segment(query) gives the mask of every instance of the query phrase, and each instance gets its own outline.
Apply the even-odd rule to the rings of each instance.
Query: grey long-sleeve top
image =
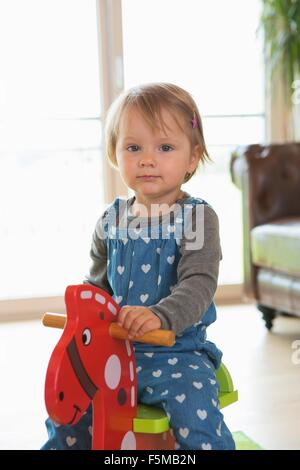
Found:
[[[200,320],[212,302],[217,287],[219,268],[219,263],[222,257],[219,235],[219,224],[217,215],[211,206],[202,204],[202,217],[203,243],[196,249],[190,249],[192,240],[191,233],[184,233],[179,247],[181,256],[177,268],[177,283],[170,295],[160,300],[156,305],[147,306],[160,318],[163,329],[171,329],[177,334]],[[107,251],[103,225],[106,211],[98,221],[93,235],[90,255],[92,262],[89,273],[85,281],[106,290],[110,295],[114,294],[107,278]],[[191,230],[195,232],[197,215],[196,210],[198,205],[192,209]],[[177,203],[184,204],[189,195],[186,193]]]

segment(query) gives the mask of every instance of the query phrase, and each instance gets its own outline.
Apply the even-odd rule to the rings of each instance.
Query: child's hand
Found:
[[[154,314],[151,310],[146,307],[138,306],[132,306],[126,305],[121,308],[118,315],[118,324],[128,331],[128,339],[132,340],[134,336],[140,336],[150,331],[161,328],[161,321],[158,316]]]

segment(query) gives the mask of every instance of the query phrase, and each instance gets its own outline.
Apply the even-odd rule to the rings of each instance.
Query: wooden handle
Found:
[[[157,329],[159,330],[154,330],[144,335],[137,338],[136,337],[132,340],[138,342],[170,347],[174,345],[175,341],[175,335],[173,331],[169,330],[165,330]],[[42,321],[43,325],[45,326],[63,329],[66,321],[66,315],[48,312],[44,314]],[[118,325],[118,324],[114,322],[110,324],[109,332],[112,337],[118,339],[128,339],[128,331]]]
[[[63,329],[66,321],[66,315],[62,314],[46,312],[43,316],[42,321],[43,325],[49,327],[58,328]]]
[[[137,342],[153,344],[153,345],[166,346],[170,347],[174,345],[175,341],[175,335],[173,331],[167,330],[158,329],[149,332],[141,336],[133,338],[133,341],[137,341]],[[121,327],[116,323],[114,322],[110,324],[109,333],[113,338],[124,339],[128,339],[128,331]]]

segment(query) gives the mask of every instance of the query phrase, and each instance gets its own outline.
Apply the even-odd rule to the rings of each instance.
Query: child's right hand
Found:
[[[121,308],[119,312],[117,321],[119,325],[128,331],[128,339],[131,340],[136,336],[141,336],[150,331],[155,330],[161,328],[161,321],[159,317],[155,314],[149,308],[140,306],[132,306],[126,305]]]

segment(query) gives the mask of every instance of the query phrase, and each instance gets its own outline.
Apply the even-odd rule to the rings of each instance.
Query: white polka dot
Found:
[[[96,293],[95,295],[95,299],[98,303],[103,304],[105,304],[105,297],[103,295]]]
[[[110,312],[114,315],[116,315],[117,311],[113,304],[110,302],[108,304],[108,308]]]
[[[92,298],[92,291],[82,291],[80,294],[81,299],[88,299]]]
[[[130,373],[130,380],[133,381],[134,379],[134,372],[133,363],[131,360],[129,365]]]
[[[131,389],[131,406],[134,407],[135,405],[136,400],[135,399],[135,394],[136,390],[135,386],[132,386]]]
[[[121,446],[121,450],[136,450],[136,439],[134,434],[132,431],[128,431],[125,435],[122,441]]]
[[[105,367],[104,376],[105,374],[105,381],[106,383],[109,388],[115,390],[118,385],[120,381],[121,375],[121,364],[119,358],[115,355],[111,355],[107,361]]]
[[[128,356],[131,356],[132,352],[131,350],[130,343],[128,340],[125,340],[125,343]]]

